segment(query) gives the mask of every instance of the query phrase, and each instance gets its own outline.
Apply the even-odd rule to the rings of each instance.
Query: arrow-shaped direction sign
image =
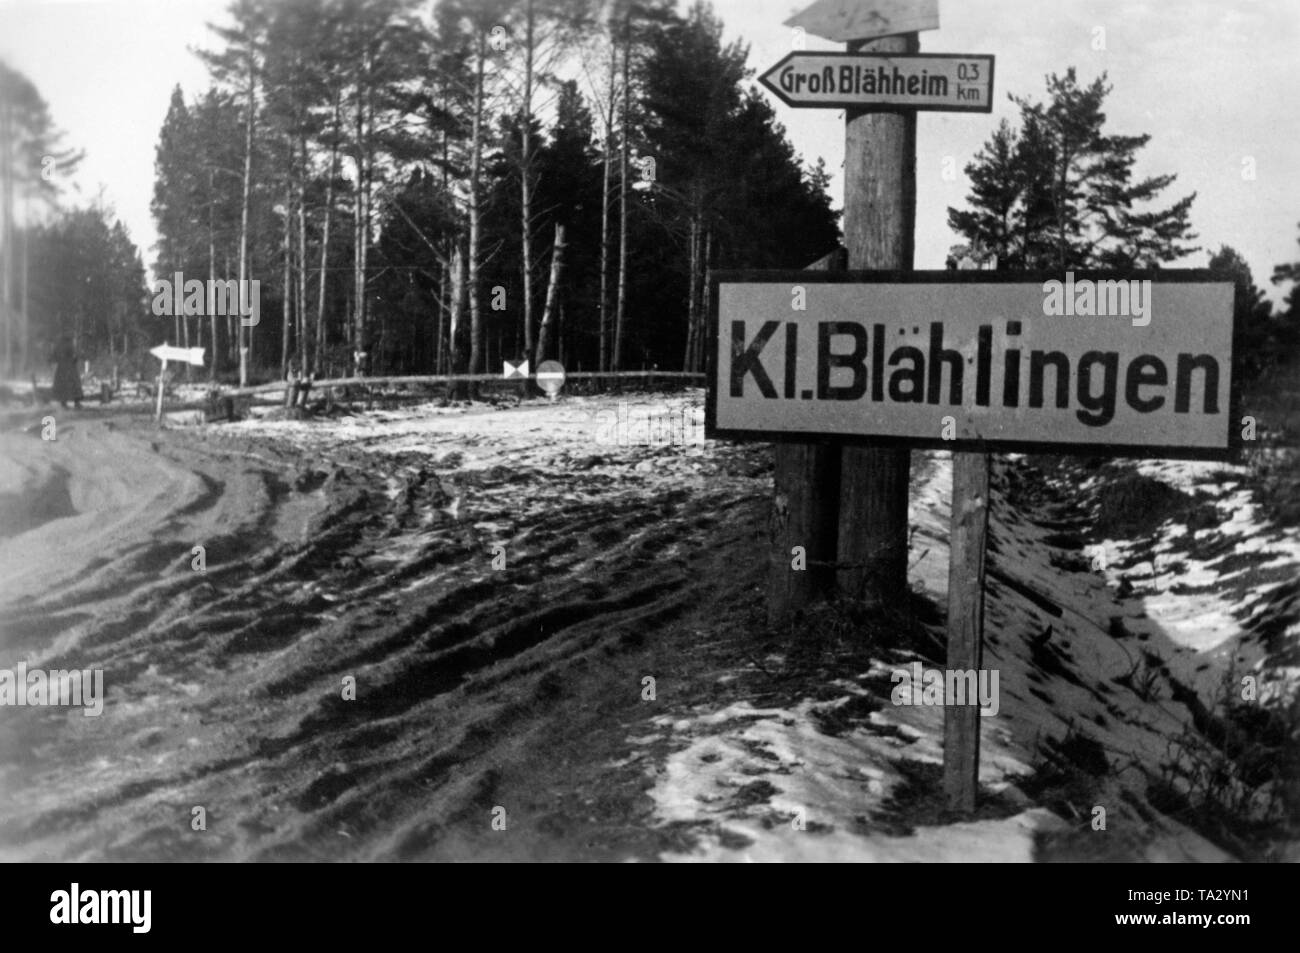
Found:
[[[760,77],[760,82],[790,107],[912,109],[910,110],[992,112],[994,56],[981,54],[878,54],[797,52],[788,55]]]
[[[171,361],[185,362],[193,365],[202,366],[204,362],[204,348],[200,347],[190,348],[182,348],[164,344],[151,349],[150,353],[164,362]]]
[[[179,361],[199,366],[203,365],[204,348],[200,347],[190,348],[184,348],[163,344],[150,349],[150,353],[161,361],[158,383],[157,396],[156,419],[160,426],[163,404],[166,366],[169,361]]]
[[[786,26],[801,27],[809,34],[838,42],[848,42],[935,29],[939,26],[938,0],[820,0],[785,22]]]

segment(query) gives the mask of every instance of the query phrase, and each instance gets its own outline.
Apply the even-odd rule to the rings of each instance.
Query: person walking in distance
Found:
[[[53,397],[62,405],[66,409],[70,400],[78,410],[83,397],[80,379],[77,368],[77,356],[71,338],[65,335],[59,341],[52,352],[51,359],[55,366],[53,389]]]

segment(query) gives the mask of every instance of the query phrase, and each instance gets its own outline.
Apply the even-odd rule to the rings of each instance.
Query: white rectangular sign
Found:
[[[205,348],[200,347],[190,348],[183,348],[164,344],[152,348],[150,353],[162,361],[173,361],[184,362],[202,367]]]
[[[798,52],[789,54],[760,77],[760,82],[789,106],[833,108],[898,108],[921,110],[992,112],[994,56],[982,54],[886,54]]]
[[[869,437],[924,446],[1226,459],[1241,428],[1230,407],[1235,283],[1229,277],[1202,271],[1037,273],[991,272],[794,272],[721,273],[713,278],[713,325],[707,418],[708,436],[771,439],[776,435]]]
[[[820,0],[784,22],[786,26],[804,29],[809,34],[839,42],[846,42],[935,29],[939,27],[938,0]]]

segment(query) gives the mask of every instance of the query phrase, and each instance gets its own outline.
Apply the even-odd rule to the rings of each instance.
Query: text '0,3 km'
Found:
[[[718,273],[712,283],[714,327],[706,424],[708,437],[769,439],[778,434],[831,437],[856,436],[957,449],[1031,450],[1228,459],[1235,444],[1231,400],[1234,280],[1206,271],[1023,273],[968,272],[852,273],[816,276],[803,272]]]

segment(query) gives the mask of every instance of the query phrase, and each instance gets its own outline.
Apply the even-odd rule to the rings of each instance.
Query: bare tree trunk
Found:
[[[188,315],[184,313],[184,308],[180,317],[180,327],[181,331],[180,338],[178,342],[184,348],[188,349],[189,343]],[[187,382],[191,380],[191,365],[186,361],[184,368],[184,377]]]
[[[468,351],[465,340],[464,302],[466,291],[466,257],[458,241],[456,242],[451,261],[450,318],[450,333],[449,344],[451,367],[451,373],[463,373],[468,361],[467,355]],[[461,387],[449,388],[448,394],[459,392]]]
[[[555,234],[547,296],[537,343],[536,359],[539,363],[546,359],[547,346],[555,313],[563,267],[563,255],[565,248],[565,225],[556,222]]]
[[[29,287],[29,242],[31,227],[29,200],[25,194],[24,201],[24,226],[21,233],[21,264],[22,282],[19,331],[19,346],[21,366],[24,376],[31,369],[30,350]]]
[[[521,114],[521,148],[520,167],[521,189],[521,230],[523,315],[525,346],[525,353],[529,360],[537,361],[533,353],[533,258],[531,218],[532,201],[531,162],[531,135],[535,16],[534,0],[526,0],[525,13],[525,68],[523,100]]]
[[[601,234],[599,323],[599,371],[608,371],[610,367],[610,317],[608,288],[610,251],[609,222],[611,207],[612,150],[616,63],[616,50],[610,45],[609,101],[604,116],[603,178]]]
[[[324,208],[324,219],[322,231],[319,285],[318,294],[313,371],[319,375],[322,370],[322,354],[327,343],[325,323],[325,311],[327,284],[327,271],[334,186],[334,182],[337,175],[338,147],[338,135],[340,123],[340,94],[336,91],[334,99],[333,134]]]
[[[283,237],[283,251],[284,257],[282,291],[282,341],[280,379],[287,380],[289,376],[289,361],[292,320],[291,302],[292,274],[292,226],[292,194],[291,185],[286,178],[285,191],[285,203]],[[292,157],[289,162],[292,166]]]
[[[214,198],[214,171],[209,167],[208,174],[208,233],[208,270],[209,288],[214,286],[210,283],[215,281],[215,235],[213,214]],[[216,307],[209,306],[210,315],[211,345],[209,372],[209,380],[215,384],[220,353],[218,349],[218,331],[219,325]]]
[[[700,263],[697,296],[697,321],[696,346],[692,370],[698,373],[704,370],[704,346],[706,329],[705,324],[707,312],[707,298],[708,276],[713,248],[711,229],[706,228],[704,232],[704,248]]]
[[[250,49],[247,60],[247,73],[248,93],[246,105],[244,170],[242,191],[239,266],[239,301],[245,300],[248,277],[248,227],[251,193],[252,159],[256,98],[253,56]],[[252,327],[246,327],[242,315],[239,322],[239,378],[241,388],[248,385],[248,365],[252,355]]]
[[[12,333],[12,275],[13,195],[14,172],[13,161],[12,108],[4,102],[0,102],[0,208],[2,212],[0,216],[0,319],[3,323],[3,357],[2,370],[7,375],[13,372]]]
[[[239,346],[240,338],[236,330],[234,315],[227,309],[226,317],[228,357],[231,363],[238,365],[239,359]],[[229,250],[224,250],[223,255],[223,269],[222,278],[227,281],[230,277]]]
[[[614,371],[622,369],[624,345],[627,262],[628,163],[630,139],[629,119],[630,105],[630,7],[624,26],[622,80],[622,111],[620,153],[620,178],[619,185],[620,231],[619,266],[613,361]]]
[[[683,358],[683,370],[690,372],[692,368],[696,332],[696,276],[699,247],[699,228],[697,215],[692,210],[689,227],[688,307],[687,339]]]
[[[365,178],[365,153],[366,149],[364,80],[359,76],[355,93],[356,99],[354,119],[354,159],[355,169],[353,231],[353,301],[350,337],[353,351],[354,373],[359,376],[365,375],[366,349],[368,345],[365,336],[365,248],[367,237],[366,221]]]
[[[478,374],[482,372],[484,329],[482,322],[479,298],[480,248],[481,236],[480,179],[481,175],[486,47],[486,33],[480,30],[478,43],[472,129],[470,179],[469,184],[469,223],[468,292],[471,326],[469,374]]]
[[[298,352],[297,363],[300,374],[305,378],[309,372],[308,364],[309,348],[309,324],[306,307],[307,289],[307,270],[305,188],[307,172],[307,146],[305,138],[299,137],[299,164],[296,169],[298,190],[298,246],[296,259],[297,271],[296,298],[296,308],[298,327]]]

